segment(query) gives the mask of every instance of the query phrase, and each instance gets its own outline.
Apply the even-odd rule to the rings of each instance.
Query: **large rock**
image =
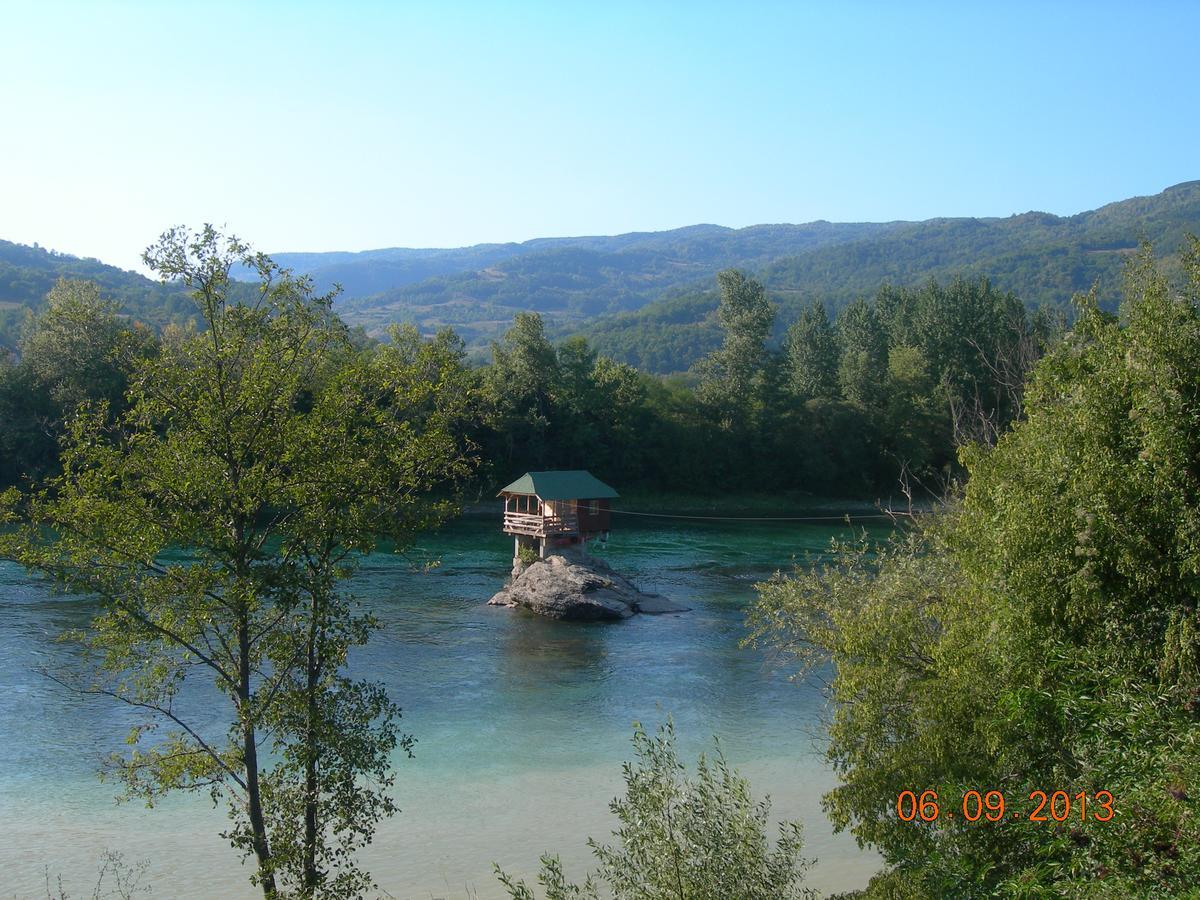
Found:
[[[508,585],[489,600],[489,605],[526,608],[548,617],[567,620],[607,620],[627,618],[637,612],[657,614],[686,611],[686,607],[679,606],[658,595],[644,593],[602,561],[592,557],[552,555],[518,571]]]

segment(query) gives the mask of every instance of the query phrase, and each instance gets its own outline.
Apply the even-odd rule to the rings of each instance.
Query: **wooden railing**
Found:
[[[506,533],[522,534],[540,537],[558,534],[574,534],[578,532],[578,518],[573,512],[563,516],[555,515],[543,515],[535,513],[521,513],[506,511],[504,516],[503,529]]]

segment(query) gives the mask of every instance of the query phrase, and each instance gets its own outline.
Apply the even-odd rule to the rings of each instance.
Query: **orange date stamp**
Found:
[[[896,802],[896,812],[901,821],[930,823],[941,821],[960,820],[970,823],[1021,820],[1037,823],[1064,823],[1069,820],[1083,822],[1109,822],[1116,816],[1115,801],[1112,793],[1107,790],[1071,794],[1063,790],[1052,791],[1034,790],[1029,793],[1027,802],[1022,799],[1017,807],[1009,803],[1004,793],[998,790],[969,790],[963,793],[960,803],[947,805],[939,796],[937,791],[929,789],[919,793],[909,790],[901,791]]]

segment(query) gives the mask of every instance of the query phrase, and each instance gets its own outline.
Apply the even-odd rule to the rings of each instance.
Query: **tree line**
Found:
[[[1018,299],[983,280],[928,284],[916,289],[883,288],[871,299],[858,299],[833,320],[820,300],[806,307],[777,350],[769,345],[776,312],[761,284],[731,269],[717,275],[721,298],[715,317],[721,343],[683,376],[651,376],[601,355],[580,336],[553,345],[538,314],[520,312],[484,366],[468,366],[463,342],[449,329],[424,339],[410,326],[392,328],[390,341],[374,342],[360,332],[348,333],[353,355],[361,362],[402,347],[428,343],[453,360],[457,376],[467,385],[457,436],[474,448],[480,461],[473,483],[481,495],[526,470],[586,468],[623,489],[676,493],[801,493],[870,498],[892,490],[902,475],[934,488],[956,476],[956,447],[969,438],[990,442],[1019,414],[1024,374],[1063,330],[1062,316],[1028,311]],[[102,402],[111,417],[123,410],[133,364],[160,352],[181,330],[172,324],[159,333],[122,317],[88,282],[59,281],[49,294],[46,311],[27,319],[19,349],[0,368],[0,484],[15,484],[57,471],[59,442],[74,409]]]

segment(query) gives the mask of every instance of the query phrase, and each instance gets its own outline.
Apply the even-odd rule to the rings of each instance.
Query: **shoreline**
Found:
[[[867,500],[827,497],[800,492],[763,493],[697,494],[628,490],[613,502],[613,513],[625,512],[642,514],[732,516],[766,516],[791,517],[839,515],[875,515],[888,508],[902,509],[908,505],[905,497],[890,497]],[[478,500],[464,503],[460,517],[497,516],[503,508],[501,500]],[[935,505],[931,499],[923,499],[913,505],[916,512],[929,512]]]

